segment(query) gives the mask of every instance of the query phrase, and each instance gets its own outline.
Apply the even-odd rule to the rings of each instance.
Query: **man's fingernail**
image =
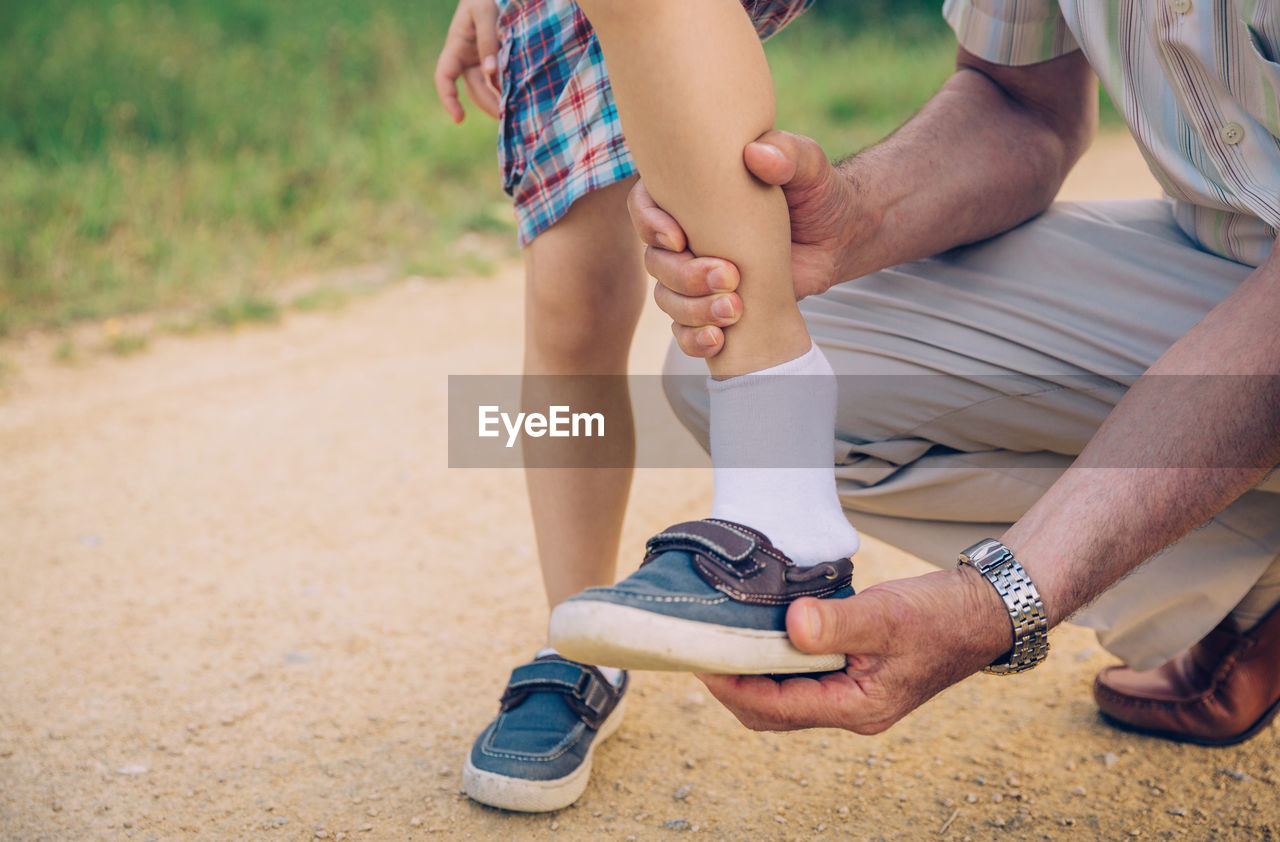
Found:
[[[674,244],[666,234],[660,233],[655,234],[655,240],[658,246],[659,247],[665,250],[674,251]]]
[[[482,64],[483,70],[488,73],[491,73],[495,71],[497,67],[497,61],[495,56],[490,55],[484,58]]]
[[[711,306],[711,311],[712,315],[719,319],[731,319],[734,315],[734,308],[728,296],[722,296],[715,299]]]
[[[732,289],[731,280],[727,271],[722,267],[716,267],[709,271],[708,276],[708,285],[711,290],[719,292],[726,292]]]
[[[699,343],[700,344],[705,347],[711,347],[715,346],[717,341],[715,332],[708,328],[698,332],[697,338]]]
[[[805,607],[802,611],[802,625],[811,641],[818,641],[820,638],[822,624],[819,609],[815,606],[810,605]]]

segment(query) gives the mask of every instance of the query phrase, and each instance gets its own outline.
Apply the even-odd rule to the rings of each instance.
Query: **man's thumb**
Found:
[[[785,186],[791,189],[806,190],[820,185],[831,175],[831,165],[817,142],[805,136],[779,130],[770,130],[746,147],[744,158],[748,169],[765,183]]]
[[[747,145],[744,151],[744,161],[749,171],[766,184],[777,186],[788,184],[793,180],[796,174],[795,148],[789,135],[775,130],[769,132]]]
[[[863,624],[860,619],[862,613],[856,603],[856,596],[844,599],[827,599],[801,598],[792,603],[787,614],[787,630],[792,643],[801,651],[812,654],[844,654],[864,648],[867,642],[860,630]]]

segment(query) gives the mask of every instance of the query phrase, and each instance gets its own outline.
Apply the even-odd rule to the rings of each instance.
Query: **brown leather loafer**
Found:
[[[1231,745],[1245,741],[1266,727],[1280,710],[1280,606],[1247,633],[1240,634],[1230,616],[1194,646],[1157,669],[1139,672],[1122,666],[1109,667],[1098,674],[1094,684],[1094,696],[1104,719],[1115,726],[1178,741],[1213,746]]]

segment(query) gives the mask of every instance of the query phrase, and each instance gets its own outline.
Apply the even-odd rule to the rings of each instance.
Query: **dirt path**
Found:
[[[493,280],[396,285],[335,315],[290,316],[280,328],[158,342],[148,355],[59,367],[39,342],[5,351],[18,363],[0,419],[0,839],[666,839],[686,832],[717,839],[1270,839],[1280,835],[1276,731],[1226,751],[1189,748],[1118,733],[1100,724],[1088,695],[1092,675],[1110,660],[1081,628],[1060,629],[1049,664],[1026,678],[966,680],[886,734],[868,739],[834,731],[762,736],[743,730],[686,675],[640,675],[628,722],[599,755],[592,785],[577,806],[549,816],[513,815],[477,806],[458,793],[460,762],[473,737],[493,713],[508,670],[531,654],[545,621],[521,476],[516,471],[445,468],[446,373],[516,371],[521,279],[515,266]],[[671,522],[707,511],[710,486],[705,470],[642,470],[624,539],[629,548]],[[1072,194],[1151,195],[1155,189],[1128,143],[1111,140],[1096,147]],[[859,586],[928,568],[871,540],[857,558]],[[652,310],[641,328],[636,370],[656,371],[668,333]]]

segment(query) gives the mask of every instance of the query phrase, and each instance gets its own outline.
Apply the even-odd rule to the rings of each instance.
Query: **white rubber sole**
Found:
[[[573,601],[556,606],[550,617],[549,641],[564,657],[581,662],[637,670],[676,671],[733,674],[782,674],[840,670],[846,666],[845,655],[811,655],[794,648],[784,632],[734,628],[667,616],[639,609],[605,602]]]
[[[523,812],[546,812],[566,808],[580,797],[588,785],[595,749],[619,728],[627,701],[624,697],[602,725],[582,764],[571,774],[555,780],[532,780],[510,777],[476,768],[472,763],[469,751],[463,768],[462,783],[464,792],[475,801],[501,809]]]

